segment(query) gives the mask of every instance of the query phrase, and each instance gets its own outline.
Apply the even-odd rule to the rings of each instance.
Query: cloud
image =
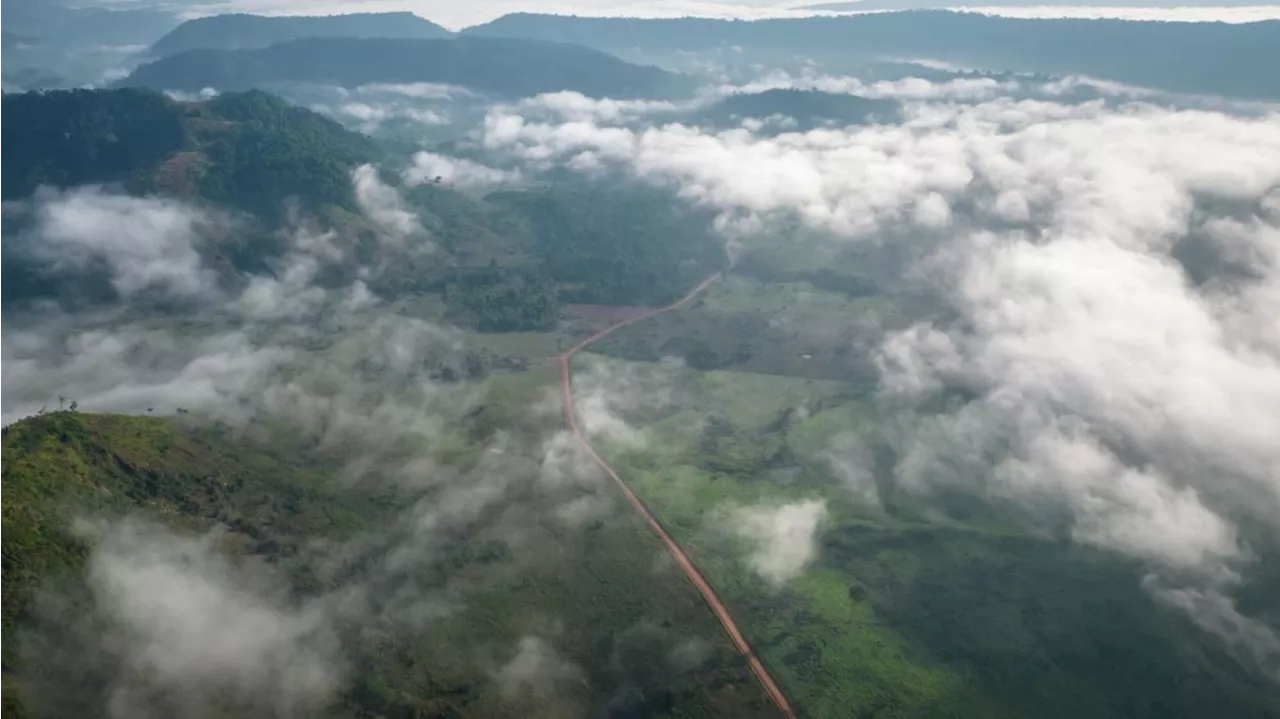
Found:
[[[755,80],[742,84],[725,84],[712,89],[715,94],[724,95],[735,93],[757,93],[773,89],[815,90],[829,93],[857,95],[870,98],[910,101],[950,100],[969,102],[988,100],[1019,90],[1021,86],[1020,82],[985,77],[969,78],[957,78],[941,82],[914,77],[868,82],[856,77],[829,75],[807,67],[797,75],[781,70],[772,71]]]
[[[642,100],[620,100],[608,98],[592,98],[573,91],[552,92],[521,100],[510,107],[523,116],[543,114],[570,121],[592,121],[610,123],[624,122],[650,116],[676,112],[689,107],[688,103],[677,103],[666,101]]]
[[[98,610],[108,622],[107,644],[119,658],[117,678],[106,707],[112,717],[206,717],[211,707],[228,702],[272,717],[312,716],[326,704],[343,677],[336,638],[329,629],[320,605],[291,606],[243,569],[235,566],[216,551],[216,534],[194,539],[177,535],[155,525],[131,521],[98,528],[86,575]]]
[[[889,334],[876,354],[889,400],[923,399],[949,387],[976,398],[959,410],[912,418],[899,432],[898,479],[906,487],[959,486],[1012,502],[1037,516],[1066,517],[1065,531],[1077,541],[1137,558],[1155,578],[1181,588],[1227,595],[1250,571],[1254,539],[1275,541],[1280,510],[1280,326],[1273,320],[1280,284],[1280,119],[1274,111],[1242,115],[1105,100],[1068,104],[1041,99],[989,98],[912,80],[882,90],[913,96],[904,123],[760,136],[747,129],[711,132],[674,124],[631,129],[582,113],[566,121],[531,119],[501,108],[489,112],[482,137],[487,148],[539,165],[612,167],[678,188],[683,195],[733,218],[793,217],[839,242],[903,242],[917,258],[903,279],[939,298],[936,316]],[[787,576],[781,571],[760,555],[753,562],[765,575]],[[865,481],[865,465],[835,468]],[[983,82],[983,93],[1009,90]]]
[[[494,676],[504,696],[510,699],[525,697],[543,698],[556,692],[560,685],[567,682],[585,682],[585,676],[580,668],[560,657],[553,647],[544,640],[535,636],[526,636],[520,640],[516,653],[509,661],[495,672]]]
[[[209,411],[219,415],[234,414],[242,398],[248,397],[293,355],[289,350],[278,347],[255,347],[244,333],[231,333],[195,339],[181,337],[167,332],[130,326],[113,329],[94,329],[51,332],[46,329],[6,330],[3,345],[4,422],[9,423],[46,406],[52,409],[58,396],[79,402],[85,411],[143,414],[153,409],[166,414],[180,408]]]
[[[354,169],[352,176],[357,203],[364,214],[382,231],[384,239],[394,244],[402,243],[407,237],[426,234],[416,215],[407,209],[398,191],[393,187],[385,183],[379,178],[377,169],[371,165],[367,164]]]
[[[520,170],[504,170],[495,168],[464,158],[454,158],[426,151],[414,153],[411,166],[402,171],[401,175],[404,182],[410,186],[428,183],[436,180],[449,185],[465,187],[491,185],[519,182],[522,178]]]
[[[759,506],[743,508],[734,512],[735,531],[753,547],[749,560],[753,570],[773,585],[779,586],[800,576],[803,570],[817,556],[816,536],[827,513],[825,500],[807,500],[776,506]]]
[[[22,240],[36,258],[59,270],[87,270],[104,265],[114,289],[125,298],[154,288],[178,296],[197,296],[209,293],[215,286],[215,275],[203,266],[198,247],[203,232],[212,228],[213,220],[208,214],[175,200],[124,196],[109,193],[97,186],[64,191],[42,190],[27,204],[18,208],[21,213],[30,217],[33,224]]]

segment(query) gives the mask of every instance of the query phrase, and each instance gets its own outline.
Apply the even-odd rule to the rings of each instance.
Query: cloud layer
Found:
[[[992,97],[1008,89],[988,80],[938,84],[912,79],[880,85],[814,76],[803,82],[832,91],[874,93],[908,100],[905,123],[759,136],[747,129],[712,132],[677,124],[632,128],[621,115],[580,109],[557,118],[497,108],[486,119],[482,140],[488,149],[532,163],[591,170],[610,168],[678,188],[683,195],[718,210],[731,226],[769,230],[771,220],[789,216],[841,243],[905,243],[916,261],[901,282],[920,286],[941,300],[936,315],[889,335],[876,353],[887,398],[919,402],[946,388],[962,388],[976,399],[951,413],[914,419],[899,435],[899,482],[922,491],[940,484],[973,487],[1037,512],[1049,505],[1065,511],[1074,540],[1129,555],[1144,563],[1176,606],[1212,607],[1219,614],[1200,623],[1215,632],[1253,620],[1226,617],[1232,587],[1248,579],[1252,542],[1280,540],[1280,333],[1273,310],[1280,295],[1280,112],[1242,115],[1106,100],[1067,104],[1051,100],[1062,88],[1043,88],[1045,100]],[[801,551],[756,556],[757,570],[777,582],[808,557]],[[779,515],[805,531],[817,520],[810,509],[754,517],[764,535]],[[794,85],[796,78],[773,76],[760,86]]]

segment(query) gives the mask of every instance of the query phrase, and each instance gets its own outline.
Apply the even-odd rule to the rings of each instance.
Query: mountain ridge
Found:
[[[241,90],[285,82],[313,82],[351,87],[365,84],[431,82],[455,84],[501,95],[520,96],[571,89],[590,96],[644,97],[663,96],[686,89],[685,78],[654,67],[637,65],[581,45],[527,39],[462,37],[441,39],[312,38],[294,40],[252,50],[190,50],[142,65],[116,86],[138,86],[169,90],[199,91],[204,89]]]
[[[449,37],[454,33],[412,12],[388,12],[384,13],[356,13],[326,16],[265,16],[242,13],[223,14],[187,20],[156,41],[148,50],[149,56],[160,57],[197,49],[256,49],[287,41],[308,38],[338,37],[424,39]]]

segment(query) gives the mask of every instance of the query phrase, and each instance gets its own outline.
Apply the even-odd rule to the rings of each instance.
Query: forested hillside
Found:
[[[117,184],[134,193],[157,192],[216,202],[267,216],[279,212],[284,199],[295,196],[310,205],[333,204],[351,207],[352,197],[349,173],[357,164],[376,158],[380,151],[371,141],[328,119],[261,92],[223,95],[202,103],[178,102],[152,91],[128,88],[116,90],[78,90],[4,95],[3,143],[7,150],[3,171],[3,195],[6,200],[25,198],[41,185],[64,188],[88,184]]]
[[[277,43],[305,38],[343,37],[394,38],[436,38],[450,36],[449,31],[417,15],[407,12],[361,13],[326,16],[265,16],[246,14],[225,14],[187,20],[153,44],[148,53],[153,56],[167,56],[194,49],[248,49],[265,47]]]
[[[470,37],[451,39],[395,39],[327,38],[293,40],[254,50],[189,50],[139,67],[119,84],[159,89],[197,91],[207,88],[241,90],[286,82],[312,82],[350,87],[373,83],[447,83],[505,96],[527,96],[566,89],[597,97],[661,97],[691,89],[688,79],[651,67],[639,66],[586,47],[532,40]]]

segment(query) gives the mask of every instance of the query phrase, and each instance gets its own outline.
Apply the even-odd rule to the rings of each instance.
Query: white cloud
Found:
[[[531,696],[539,698],[551,695],[565,682],[583,682],[584,678],[582,669],[562,658],[550,644],[535,635],[521,638],[515,655],[493,675],[504,695],[511,699]]]
[[[126,297],[145,290],[158,288],[175,295],[198,296],[212,291],[216,277],[202,265],[198,248],[201,232],[212,226],[212,219],[205,213],[174,200],[109,194],[96,186],[62,192],[41,190],[24,210],[30,212],[34,225],[24,240],[39,258],[57,268],[87,269],[98,264],[105,266],[115,290]]]
[[[803,570],[818,555],[816,536],[827,513],[825,500],[807,500],[788,504],[742,508],[734,512],[735,531],[753,546],[749,561],[753,569],[762,577],[774,585],[781,585],[799,576]]]
[[[328,628],[320,605],[291,607],[216,552],[216,534],[197,539],[178,536],[156,526],[130,521],[99,529],[86,574],[99,611],[111,626],[112,650],[120,654],[120,675],[106,706],[112,717],[205,716],[211,707],[229,699],[240,706],[252,706],[265,715],[281,717],[311,716],[325,705],[342,677],[342,666],[337,660],[337,641]],[[163,710],[155,705],[156,694],[163,696]]]
[[[426,151],[422,151],[414,154],[411,166],[402,171],[402,179],[408,185],[418,185],[434,181],[438,177],[442,183],[457,186],[480,186],[518,182],[522,179],[519,170],[504,170],[492,167],[464,158],[454,158]]]
[[[6,331],[3,344],[4,422],[8,423],[44,407],[53,408],[59,395],[79,402],[84,411],[142,413],[152,410],[168,413],[179,407],[223,415],[234,411],[241,399],[253,394],[292,354],[283,348],[254,347],[244,334],[233,333],[196,339],[132,326],[109,330],[102,329],[75,331],[63,336],[40,329]]]
[[[739,93],[757,93],[772,89],[789,89],[814,90],[837,94],[849,94],[872,98],[911,101],[942,100],[971,101],[989,100],[1019,89],[1021,84],[1016,81],[987,78],[957,78],[943,82],[935,82],[916,77],[868,82],[856,77],[826,75],[810,67],[796,75],[780,70],[772,71],[753,81],[737,85],[729,84],[714,88],[713,93],[720,95]]]
[[[407,209],[397,189],[385,183],[379,178],[377,169],[373,165],[366,164],[355,169],[352,175],[357,203],[364,214],[382,231],[384,239],[394,244],[399,244],[411,236],[420,236],[426,234],[416,215]]]

